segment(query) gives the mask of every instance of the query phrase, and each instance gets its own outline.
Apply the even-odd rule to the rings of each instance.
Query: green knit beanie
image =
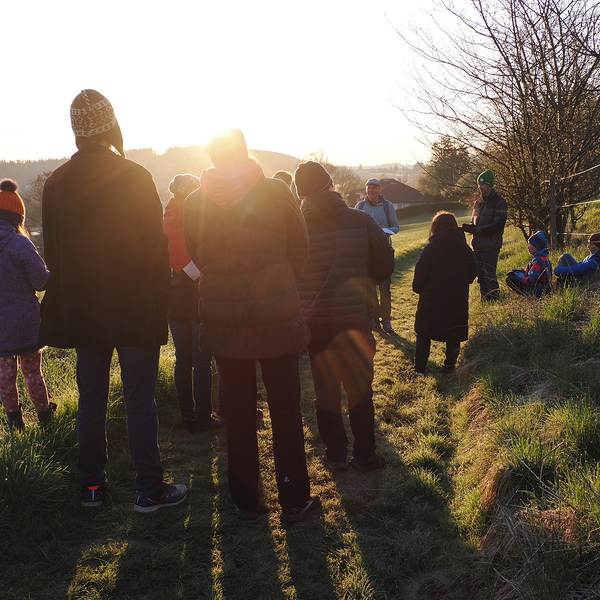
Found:
[[[486,184],[487,185],[492,188],[494,187],[495,177],[494,178],[494,173],[489,169],[487,169],[479,175],[478,179],[478,183]]]

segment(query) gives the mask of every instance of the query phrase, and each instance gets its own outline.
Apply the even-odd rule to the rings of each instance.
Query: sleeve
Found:
[[[309,254],[309,238],[306,223],[303,215],[289,188],[285,185],[284,200],[286,204],[287,226],[287,255],[297,280],[308,262]]]
[[[423,250],[415,266],[412,288],[415,293],[419,294],[422,292],[426,285],[431,273],[431,262],[430,253],[428,250],[428,245]]]
[[[467,260],[467,272],[470,285],[475,279],[476,275],[476,265],[475,256],[472,250],[467,246],[467,252],[466,256]]]
[[[389,205],[389,229],[393,231],[394,233],[398,233],[399,229],[399,226],[397,217],[396,210],[393,204],[387,200],[386,201]]]
[[[194,225],[198,223],[199,203],[199,198],[200,190],[197,190],[188,196],[184,203],[183,219],[184,235],[185,244],[189,255],[191,259],[200,270],[200,262],[196,254],[196,250],[198,246],[197,233],[197,227]]]
[[[40,291],[43,289],[50,274],[32,242],[26,236],[19,236],[19,253],[21,257],[21,263],[28,279],[34,289]]]
[[[366,216],[368,238],[369,264],[369,277],[377,284],[388,279],[392,274],[394,270],[394,250],[390,244],[388,235],[384,233],[382,229],[372,216],[366,213],[362,213]]]

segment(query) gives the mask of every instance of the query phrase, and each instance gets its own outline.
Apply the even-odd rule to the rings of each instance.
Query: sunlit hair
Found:
[[[440,211],[433,217],[430,229],[429,236],[430,239],[436,233],[442,230],[453,227],[458,227],[458,224],[454,214],[450,212],[446,211]]]
[[[169,185],[169,191],[177,198],[181,198],[185,199],[188,195],[200,187],[200,179],[192,174],[177,174]]]

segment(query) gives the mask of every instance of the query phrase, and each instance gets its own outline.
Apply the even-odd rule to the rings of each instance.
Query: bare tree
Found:
[[[600,162],[600,55],[592,50],[599,33],[598,5],[582,0],[468,0],[468,8],[462,11],[446,0],[435,0],[437,8],[454,21],[453,27],[439,21],[432,12],[432,30],[399,28],[398,32],[409,45],[416,58],[426,68],[415,68],[409,74],[411,82],[400,108],[427,135],[447,134],[455,143],[468,149],[496,172],[498,186],[508,202],[510,219],[526,236],[536,229],[548,229],[550,221],[548,182],[553,175],[557,179],[556,198],[559,206],[584,201],[597,193],[594,173],[573,177]],[[575,224],[584,208],[559,210],[558,233],[564,233],[569,219]]]

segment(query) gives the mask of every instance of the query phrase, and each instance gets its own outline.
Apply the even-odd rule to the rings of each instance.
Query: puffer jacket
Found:
[[[40,307],[35,291],[42,290],[50,274],[31,241],[26,237],[17,233],[14,227],[7,221],[0,219],[0,356],[8,356],[32,353],[38,349],[37,340],[40,321]]]
[[[413,283],[413,291],[420,295],[415,320],[415,332],[424,338],[442,341],[465,341],[468,337],[469,286],[475,278],[476,270],[473,253],[467,245],[464,232],[457,227],[450,227],[434,234],[430,239],[430,243],[425,246],[415,267]]]
[[[472,246],[473,250],[477,251],[489,249],[500,249],[502,246],[502,239],[507,217],[507,203],[493,188],[486,198],[478,200],[473,211],[472,223],[476,226],[476,231],[472,240]]]
[[[568,275],[572,275],[576,277],[584,277],[593,273],[600,267],[600,251],[597,251],[576,264],[570,265],[561,265],[556,267],[554,271],[557,277],[563,277]]]
[[[375,219],[365,212],[348,207],[339,193],[329,190],[310,195],[303,201],[302,208],[309,234],[310,250],[308,265],[297,282],[302,308],[313,337],[331,335],[340,330],[356,328],[365,329],[368,320],[367,313],[368,278],[379,284],[390,277],[394,267],[394,255],[387,236]]]
[[[189,254],[200,271],[199,286],[200,349],[205,353],[239,359],[268,359],[299,351],[306,346],[310,338],[310,332],[301,314],[296,281],[308,258],[308,235],[302,214],[289,189],[282,181],[265,178],[261,171],[253,187],[239,196],[233,183],[236,179],[235,165],[225,165],[208,171],[230,170],[209,189],[204,180],[212,181],[205,170],[202,175],[202,187],[189,195],[184,204],[184,235]],[[228,181],[233,182],[230,191]]]

